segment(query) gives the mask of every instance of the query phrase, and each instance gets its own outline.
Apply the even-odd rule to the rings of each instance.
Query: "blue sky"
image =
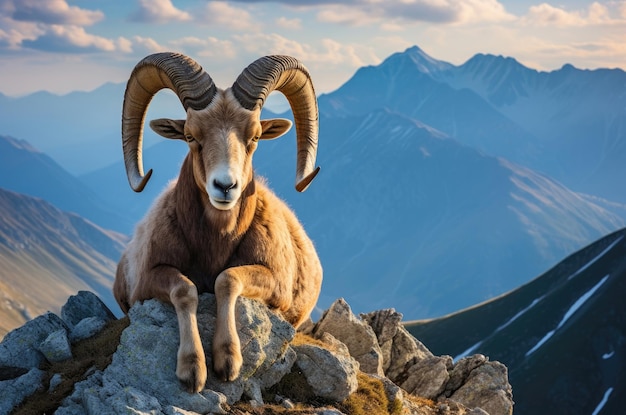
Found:
[[[361,66],[377,64],[391,54],[416,44],[435,58],[460,65],[478,52],[513,56],[525,65],[540,70],[555,70],[568,62],[580,68],[617,67],[626,68],[626,1],[590,1],[544,2],[532,0],[335,0],[272,1],[140,0],[124,1],[100,0],[0,0],[0,92],[14,97],[41,90],[62,94],[76,90],[91,90],[107,82],[124,82],[135,64],[143,57],[156,51],[171,50],[183,52],[198,60],[222,88],[227,87],[248,63],[265,54],[289,54],[302,60],[312,73],[318,93],[329,92],[340,86]]]

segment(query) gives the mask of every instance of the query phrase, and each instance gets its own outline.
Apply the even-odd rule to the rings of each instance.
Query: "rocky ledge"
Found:
[[[512,413],[513,401],[506,367],[481,355],[470,356],[453,363],[451,356],[435,356],[421,343],[407,332],[401,324],[402,315],[391,309],[355,316],[343,299],[336,300],[317,323],[311,322],[296,332],[293,327],[259,303],[241,297],[237,304],[237,324],[244,362],[240,377],[233,382],[223,383],[210,376],[202,393],[190,394],[183,390],[175,375],[178,334],[177,321],[173,307],[154,300],[134,305],[127,318],[118,320],[93,293],[81,292],[68,300],[59,317],[51,313],[44,314],[7,334],[0,344],[0,413],[113,414],[326,414],[440,414],[504,415]],[[213,295],[203,294],[200,299],[198,322],[205,350],[211,350],[216,305]],[[211,358],[208,354],[207,363],[211,368]]]

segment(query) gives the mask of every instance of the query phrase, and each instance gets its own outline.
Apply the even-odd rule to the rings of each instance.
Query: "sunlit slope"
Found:
[[[22,324],[28,319],[48,310],[57,312],[71,294],[84,289],[94,291],[111,307],[116,307],[111,292],[114,271],[126,238],[119,234],[104,230],[76,215],[63,212],[43,200],[0,189],[0,336],[10,329]]]

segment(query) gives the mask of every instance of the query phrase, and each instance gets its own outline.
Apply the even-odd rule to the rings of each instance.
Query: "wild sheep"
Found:
[[[238,377],[242,363],[240,344],[235,325],[235,302],[239,295],[259,300],[278,312],[296,327],[306,320],[316,303],[321,288],[322,270],[315,248],[292,211],[259,180],[255,179],[252,166],[252,156],[259,140],[276,138],[290,130],[291,121],[283,119],[260,120],[261,109],[267,96],[276,89],[287,97],[294,115],[297,139],[296,189],[303,192],[320,169],[315,166],[318,136],[318,113],[316,97],[309,73],[299,61],[289,56],[266,56],[255,61],[242,72],[231,87],[225,90],[218,89],[198,63],[186,56],[174,52],[149,55],[137,64],[128,81],[124,99],[122,121],[122,142],[127,175],[131,187],[138,192],[142,191],[152,172],[143,175],[142,140],[145,113],[152,98],[160,89],[169,88],[176,93],[186,111],[186,120],[158,119],[149,124],[157,133],[167,138],[185,140],[189,146],[189,152],[183,162],[179,176],[157,199],[146,216],[137,226],[134,236],[119,261],[113,291],[124,313],[137,301],[154,298],[173,304],[176,311],[180,333],[176,375],[189,392],[201,391],[207,379],[207,370],[196,318],[199,292],[215,292],[217,304],[217,319],[212,349],[213,369],[220,380],[231,381]]]

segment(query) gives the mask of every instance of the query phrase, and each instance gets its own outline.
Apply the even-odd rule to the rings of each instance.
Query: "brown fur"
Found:
[[[196,322],[198,292],[215,292],[218,306],[218,315],[213,343],[214,371],[223,380],[234,380],[238,375],[242,362],[239,342],[234,322],[235,301],[239,295],[260,300],[283,315],[286,320],[297,326],[307,319],[316,302],[321,288],[322,269],[314,247],[293,212],[260,181],[254,179],[251,161],[257,142],[248,138],[261,135],[262,129],[257,112],[250,112],[234,105],[229,93],[220,92],[219,97],[203,113],[189,114],[184,126],[185,133],[197,138],[190,145],[190,152],[183,163],[178,180],[171,183],[137,227],[134,235],[119,263],[113,293],[125,313],[134,302],[154,298],[173,304],[178,316],[181,342],[179,347],[177,375],[190,392],[201,391],[206,380],[205,359]],[[210,203],[206,188],[207,177],[216,164],[223,161],[225,157],[243,165],[241,196],[230,210],[219,210]]]

